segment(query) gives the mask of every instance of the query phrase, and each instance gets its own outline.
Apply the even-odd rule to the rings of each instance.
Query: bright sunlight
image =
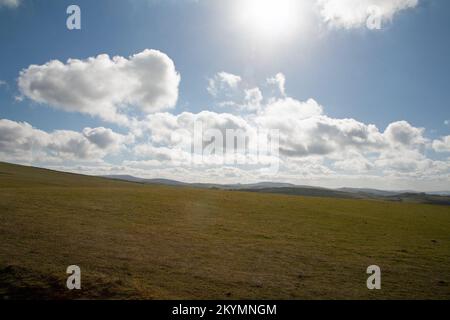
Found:
[[[299,26],[300,1],[296,0],[244,0],[239,2],[237,9],[239,21],[242,25],[244,29],[250,32],[255,36],[259,38],[266,38],[283,37],[288,36],[295,32]]]

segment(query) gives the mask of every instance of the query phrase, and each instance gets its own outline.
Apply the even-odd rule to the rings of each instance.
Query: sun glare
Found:
[[[244,29],[243,31],[251,32],[254,35],[258,37],[282,37],[287,36],[295,32],[299,25],[298,23],[299,15],[299,0],[243,0],[239,1],[238,12],[240,23]]]

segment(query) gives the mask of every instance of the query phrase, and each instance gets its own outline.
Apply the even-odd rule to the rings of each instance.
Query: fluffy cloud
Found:
[[[333,119],[323,114],[323,107],[318,104],[315,100],[311,99],[305,102],[301,102],[292,98],[284,98],[273,101],[267,105],[263,112],[255,118],[256,123],[263,127],[280,131],[280,145],[282,154],[292,157],[302,157],[314,155],[329,155],[336,152],[342,152],[348,149],[359,149],[370,150],[377,147],[382,148],[384,140],[382,135],[375,126],[361,123],[353,119]]]
[[[317,0],[321,16],[326,23],[332,26],[349,29],[366,26],[366,23],[369,17],[376,17],[380,18],[382,22],[390,21],[399,12],[403,10],[416,7],[418,4],[419,0]]]
[[[226,137],[226,130],[233,130],[247,132],[252,129],[246,120],[241,117],[226,113],[221,114],[209,111],[203,111],[197,114],[186,112],[176,115],[166,113],[162,113],[149,116],[146,122],[142,124],[144,126],[143,130],[147,130],[150,135],[152,143],[159,145],[169,146],[180,145],[180,139],[183,138],[183,132],[190,136],[194,135],[195,125],[201,125],[201,130],[205,131],[212,130],[216,130]],[[180,134],[173,134],[178,131]]]
[[[264,109],[258,118],[259,122],[264,122],[265,126],[276,128],[281,128],[284,126],[292,127],[293,123],[286,123],[286,120],[290,122],[307,119],[313,117],[323,115],[323,107],[318,104],[315,100],[311,99],[305,102],[301,102],[288,96],[287,98],[271,100]]]
[[[211,95],[215,97],[221,92],[225,92],[225,94],[230,94],[232,91],[237,89],[242,80],[240,76],[225,72],[219,72],[212,78],[208,79],[208,85],[207,90]]]
[[[313,99],[303,102],[288,97],[277,99],[272,99],[253,114],[242,116],[206,111],[196,114],[186,112],[179,115],[164,113],[151,115],[142,125],[141,131],[149,135],[150,139],[139,144],[134,148],[135,155],[148,166],[160,165],[164,162],[181,165],[186,164],[192,149],[192,141],[195,123],[201,124],[203,130],[214,130],[225,138],[227,129],[232,129],[238,132],[237,139],[255,139],[257,132],[275,130],[279,131],[280,154],[276,156],[285,169],[306,173],[293,164],[302,161],[303,164],[310,161],[317,166],[319,162],[326,161],[336,169],[347,172],[357,173],[378,170],[389,170],[389,163],[393,164],[391,169],[405,167],[405,159],[400,158],[409,151],[419,155],[426,139],[422,137],[423,129],[416,128],[405,122],[392,123],[383,133],[374,125],[361,123],[353,119],[335,119],[324,114],[324,108]],[[406,160],[416,163],[416,169],[423,168],[418,163],[423,162],[423,158],[415,156]],[[250,150],[238,149],[239,155],[251,163],[251,155],[245,153]],[[325,165],[321,165],[320,173],[331,172]],[[202,159],[205,166],[213,160],[208,157]],[[273,161],[273,155],[267,155],[267,163]]]
[[[25,122],[17,122],[4,119],[0,119],[0,154],[3,158],[11,160],[30,161],[34,159],[58,161],[74,159],[82,160],[99,159],[110,153],[113,153],[119,150],[125,142],[129,141],[129,138],[116,133],[109,129],[101,128],[92,129],[88,128],[84,129],[82,133],[65,130],[57,130],[50,133],[37,129]]]
[[[437,140],[434,140],[432,144],[433,149],[437,152],[450,152],[450,136],[446,136],[441,139]]]
[[[286,95],[285,89],[286,79],[284,75],[285,74],[279,73],[274,76],[274,77],[267,79],[268,84],[276,85],[281,94],[284,96]]]
[[[334,162],[333,167],[339,170],[346,172],[360,173],[364,173],[374,169],[374,165],[371,161],[361,154],[357,152],[350,152],[342,159]]]
[[[243,80],[240,76],[225,72],[219,72],[214,77],[209,79],[207,90],[215,99],[221,107],[233,108],[245,112],[255,112],[260,110],[263,104],[264,98],[264,94],[260,87],[256,87]],[[267,95],[272,97],[277,96],[286,97],[285,86],[286,80],[284,74],[280,73],[265,80],[264,87]]]
[[[422,146],[428,141],[423,137],[424,129],[422,128],[416,128],[412,126],[406,121],[398,121],[400,122],[391,123],[387,128],[385,132],[386,136],[393,145],[400,146]]]
[[[422,153],[417,150],[409,149],[401,152],[390,150],[380,155],[374,162],[376,166],[381,172],[381,176],[389,179],[392,177],[407,177],[413,179],[423,180],[436,179],[445,179],[450,176],[450,162],[441,161],[429,159]]]
[[[23,151],[28,151],[32,149],[34,145],[38,144],[39,146],[41,141],[48,141],[48,135],[43,131],[35,129],[29,124],[25,122],[21,123],[16,122],[4,119],[0,119],[0,152],[5,155],[14,155],[19,154]]]
[[[392,122],[383,132],[373,124],[363,123],[354,119],[339,119],[330,117],[325,114],[324,109],[313,99],[303,102],[288,97],[277,99],[272,99],[262,109],[259,113],[248,119],[258,127],[280,130],[280,156],[283,161],[292,162],[312,159],[316,162],[326,162],[329,168],[334,168],[337,172],[355,174],[371,172],[375,176],[383,175],[393,177],[414,177],[415,179],[438,178],[449,174],[449,163],[433,160],[426,157],[425,153],[430,141],[424,137],[425,129],[412,126],[407,121]],[[433,146],[436,150],[444,151],[448,149],[449,137],[434,141]]]
[[[263,101],[263,96],[261,90],[258,88],[254,88],[250,89],[246,89],[245,91],[245,95],[244,100],[245,102],[241,109],[252,111],[255,111],[260,109],[262,101]]]
[[[78,112],[100,117],[105,120],[125,124],[129,123],[125,112],[147,114],[175,107],[178,97],[178,88],[180,77],[176,71],[173,61],[164,53],[154,50],[145,50],[128,58],[118,56],[111,58],[105,54],[83,60],[69,59],[66,64],[55,59],[43,65],[31,65],[20,73],[18,84],[22,94],[35,102],[49,105],[57,109],[72,112]]]
[[[423,153],[429,141],[424,136],[424,129],[415,127],[405,121],[391,123],[384,131],[380,131],[375,125],[362,123],[354,119],[338,119],[327,116],[322,106],[312,99],[302,102],[290,97],[272,98],[251,114],[239,115],[206,111],[196,114],[187,112],[177,115],[166,113],[160,113],[149,116],[145,122],[140,123],[142,132],[150,137],[149,141],[144,141],[134,148],[135,155],[147,165],[162,165],[161,160],[183,165],[189,157],[192,140],[186,142],[185,138],[193,136],[195,123],[200,123],[205,131],[210,129],[215,130],[226,138],[226,129],[232,129],[246,137],[241,139],[254,138],[257,132],[262,131],[277,130],[279,134],[280,152],[278,160],[287,171],[306,173],[295,164],[301,162],[303,166],[307,161],[317,166],[321,161],[320,170],[321,174],[332,174],[331,168],[351,174],[356,174],[370,171],[375,175],[384,172],[392,176],[405,174],[421,176],[438,172],[445,173],[448,168],[439,163],[426,158]],[[240,149],[241,156],[248,160],[250,156]],[[210,162],[204,160],[204,166]],[[439,142],[435,142],[436,148]]]
[[[85,128],[82,133],[84,137],[99,148],[103,150],[118,150],[124,144],[129,144],[134,142],[134,137],[131,135],[125,136],[116,133],[110,129],[102,127],[96,128]]]
[[[21,1],[19,0],[0,0],[0,7],[4,6],[7,7],[14,8],[18,7]]]
[[[240,76],[225,72],[219,72],[212,77],[208,81],[207,91],[217,102],[220,107],[233,108],[243,111],[254,111],[259,107],[262,100],[263,99],[261,91],[257,88],[248,88]]]

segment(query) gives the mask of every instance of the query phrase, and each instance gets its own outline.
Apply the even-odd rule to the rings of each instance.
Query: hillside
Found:
[[[450,299],[450,207],[420,204],[348,199],[295,196],[134,183],[64,173],[0,163],[0,298],[57,299],[85,298],[90,299],[306,299]],[[65,289],[67,265],[79,265],[82,271],[82,291],[72,292]],[[366,268],[374,263],[382,268],[382,291],[369,291],[366,287]]]

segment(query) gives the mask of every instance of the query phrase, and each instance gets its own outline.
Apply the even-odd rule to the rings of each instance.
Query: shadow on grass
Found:
[[[116,296],[120,289],[117,283],[98,282],[87,288],[81,291],[75,290],[71,291],[66,288],[66,279],[56,277],[36,272],[26,268],[14,265],[9,265],[0,269],[0,299],[7,300],[62,300],[85,299],[116,299],[124,297]]]

